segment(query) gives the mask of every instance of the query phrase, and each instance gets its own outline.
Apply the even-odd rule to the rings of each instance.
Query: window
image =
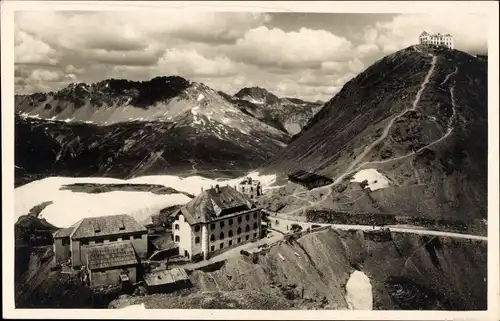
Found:
[[[243,185],[241,188],[242,192],[245,192],[245,187]]]
[[[253,229],[257,229],[258,228],[258,224],[255,222],[253,225]]]
[[[248,242],[249,238],[249,235],[246,235],[246,239]]]
[[[116,242],[118,240],[117,237],[111,237],[109,241],[112,242]]]
[[[215,237],[214,234],[211,234],[210,241],[211,239],[211,242],[215,241]]]
[[[223,247],[223,243],[224,242],[220,243],[220,249],[224,248]]]
[[[250,187],[250,189],[253,193],[253,187]]]
[[[242,221],[241,215],[240,217],[238,217],[237,221],[238,219],[238,223],[241,223]]]
[[[230,227],[233,223],[233,219],[229,219],[228,224]]]
[[[253,199],[253,195],[251,193],[250,198]]]
[[[246,225],[245,230],[245,232],[249,232],[250,230],[250,229],[249,225]]]
[[[228,235],[230,237],[234,236],[233,235],[233,234],[232,230],[229,230]]]
[[[221,240],[224,239],[224,234],[222,231],[220,234],[220,238]]]
[[[94,243],[98,244],[103,243],[103,239],[98,239],[94,241],[96,242]]]
[[[232,240],[229,240],[228,245],[228,246],[232,246]]]
[[[195,228],[195,232],[199,232],[200,230],[200,225],[196,225]]]
[[[241,238],[240,237],[237,239],[237,243],[240,243],[241,242]]]
[[[200,237],[195,237],[195,244],[199,244],[200,242]]]
[[[125,230],[125,227],[123,221],[120,221],[119,224],[119,230]]]
[[[257,219],[257,213],[256,211],[253,215],[253,218],[256,219]]]
[[[248,215],[247,213],[245,217],[246,221],[249,221],[250,217],[249,213]]]
[[[135,235],[134,234],[133,239],[141,239],[141,235]]]
[[[179,224],[175,224],[175,230],[179,230]]]
[[[70,243],[70,239],[68,238],[63,238],[62,241],[62,245],[69,245]],[[82,243],[83,245],[83,240]]]
[[[180,237],[181,236],[177,235],[175,237],[175,242],[180,242]]]
[[[224,221],[222,221],[221,220],[220,225],[221,230],[223,228],[225,224]]]
[[[88,240],[82,240],[81,244],[84,245],[88,245],[89,244]]]
[[[241,234],[242,231],[240,226],[237,230],[237,233],[238,235]]]
[[[257,237],[257,233],[254,233],[253,237],[256,238]]]
[[[215,229],[215,223],[212,223],[210,227],[212,231],[213,230]]]
[[[213,244],[211,247],[211,251],[212,253],[215,249],[215,247]]]

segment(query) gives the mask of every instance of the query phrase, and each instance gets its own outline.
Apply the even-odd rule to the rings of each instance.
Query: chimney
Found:
[[[201,193],[203,193],[203,187],[201,187]]]
[[[220,193],[219,185],[217,184],[215,187],[215,189],[216,193]]]

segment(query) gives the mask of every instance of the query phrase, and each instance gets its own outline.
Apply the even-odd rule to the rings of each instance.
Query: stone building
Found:
[[[216,187],[204,191],[187,204],[176,211],[172,229],[174,241],[179,247],[179,254],[191,258],[195,256],[205,259],[227,249],[261,237],[261,209],[256,206],[248,196],[229,186]]]
[[[452,49],[454,48],[454,44],[453,37],[449,34],[447,34],[443,35],[439,33],[435,34],[424,31],[419,37],[419,43],[423,45],[430,45],[443,46]]]
[[[97,270],[107,269],[107,262],[103,266],[95,265],[92,258],[97,257],[96,252],[103,253],[112,252],[115,247],[119,248],[124,253],[128,253],[125,257],[133,252],[139,260],[146,258],[148,249],[148,238],[147,229],[136,221],[130,215],[112,215],[107,216],[88,218],[79,221],[70,227],[58,230],[54,234],[54,258],[56,264],[64,263],[68,262],[73,269],[78,269],[84,266],[91,271],[90,267],[99,266]],[[113,265],[113,269],[118,268]]]
[[[262,195],[262,187],[260,182],[256,180],[254,180],[250,177],[247,177],[236,186],[238,192],[242,193],[246,195],[252,199],[256,199],[258,197]]]

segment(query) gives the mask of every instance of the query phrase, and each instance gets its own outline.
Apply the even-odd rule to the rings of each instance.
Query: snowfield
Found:
[[[346,285],[346,299],[348,306],[349,310],[373,310],[373,302],[372,287],[369,279],[366,274],[360,271],[354,271],[351,275]]]
[[[68,227],[74,223],[86,217],[121,214],[130,214],[143,225],[150,222],[151,215],[157,214],[162,209],[170,206],[185,204],[191,200],[188,196],[181,194],[160,195],[149,192],[121,191],[116,191],[96,194],[76,192],[68,190],[59,190],[64,185],[78,183],[118,184],[144,184],[161,185],[173,188],[179,191],[197,195],[201,192],[201,188],[206,189],[217,184],[234,186],[244,178],[223,181],[219,181],[198,176],[193,176],[185,178],[169,175],[160,175],[156,176],[146,176],[125,180],[109,178],[93,178],[51,177],[29,183],[15,189],[15,219],[26,214],[35,206],[47,201],[54,202],[45,208],[40,214],[40,218],[44,218],[50,223],[58,227]],[[245,175],[261,181],[264,187],[273,183],[276,179],[275,175],[260,176],[255,172]]]
[[[356,173],[350,182],[356,182],[360,183],[367,179],[368,185],[364,188],[369,188],[373,191],[384,188],[389,187],[390,184],[388,179],[382,174],[375,169],[363,169]]]

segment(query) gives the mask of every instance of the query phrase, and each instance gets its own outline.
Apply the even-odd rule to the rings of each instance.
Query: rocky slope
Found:
[[[86,176],[98,175],[125,178],[141,175],[166,173],[191,175],[198,174],[222,176],[219,171],[229,174],[240,174],[258,166],[287,144],[289,135],[244,113],[213,90],[202,84],[188,82],[178,77],[162,77],[146,82],[133,82],[118,80],[110,80],[90,85],[82,84],[72,85],[60,92],[17,97],[16,133],[15,148],[16,179],[20,184],[49,175]]]
[[[290,309],[347,309],[349,299],[366,296],[365,293],[349,293],[345,286],[354,271],[360,271],[368,277],[372,290],[373,309],[380,310],[408,309],[439,310],[477,310],[486,308],[486,242],[459,240],[443,237],[430,237],[408,234],[326,230],[306,235],[296,240],[275,245],[255,258],[242,256],[229,259],[221,268],[210,271],[195,271],[189,276],[195,288],[183,295],[156,295],[116,300],[110,306],[121,307],[131,304],[145,303],[146,308],[198,308],[211,301],[211,308]],[[217,304],[213,298],[220,298]]]
[[[313,171],[332,178],[335,182],[333,186],[310,193],[302,193],[297,201],[302,209],[324,208],[342,211],[381,213],[399,213],[435,217],[453,217],[467,219],[487,219],[487,62],[460,51],[438,48],[413,46],[382,58],[346,84],[284,149],[263,166],[264,171],[286,173],[299,169]],[[279,199],[279,193],[291,195],[282,191],[269,197]],[[294,215],[304,212],[299,210],[289,213]],[[367,180],[363,186],[358,183]]]
[[[313,102],[309,102],[294,98],[280,98],[265,89],[258,87],[246,87],[239,91],[233,96],[221,93],[226,99],[240,108],[244,112],[274,127],[284,131],[292,135],[298,134],[304,125],[322,108],[323,104],[321,101]]]

